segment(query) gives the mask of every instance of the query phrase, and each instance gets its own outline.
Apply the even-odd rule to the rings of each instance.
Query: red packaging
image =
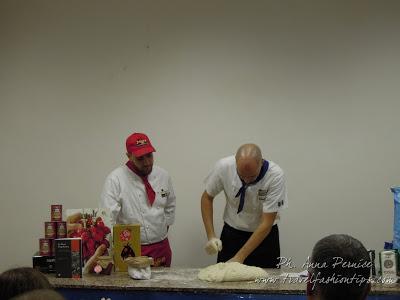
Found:
[[[56,222],[44,222],[45,228],[45,238],[48,239],[55,239],[57,236],[57,231]]]
[[[62,205],[51,205],[51,221],[56,222],[61,222],[62,220]]]
[[[67,226],[66,222],[57,222],[56,225],[57,238],[66,238],[67,236]]]
[[[39,238],[39,247],[40,251],[39,251],[41,256],[49,256],[53,255],[53,249],[54,239],[45,239],[41,238],[40,240]]]

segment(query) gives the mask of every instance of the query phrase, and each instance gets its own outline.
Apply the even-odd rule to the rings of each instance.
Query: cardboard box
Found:
[[[113,244],[115,271],[123,272],[127,271],[127,264],[124,263],[124,259],[128,257],[132,257],[141,256],[140,226],[140,224],[118,224],[113,226]]]
[[[66,209],[66,221],[70,228],[67,237],[70,238],[82,238],[83,261],[87,262],[95,252],[98,247],[103,244],[108,248],[106,253],[103,255],[107,255],[110,251],[112,230],[109,210],[102,208],[82,208],[78,209]]]
[[[65,238],[61,239],[55,239],[55,261],[56,277],[63,278],[82,278],[82,266],[83,268],[82,259],[82,240],[79,238]]]
[[[54,273],[55,271],[55,256],[42,256],[38,254],[40,253],[37,253],[32,257],[33,267],[43,273]]]

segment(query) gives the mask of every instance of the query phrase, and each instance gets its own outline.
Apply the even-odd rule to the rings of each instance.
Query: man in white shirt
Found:
[[[109,174],[106,180],[101,197],[100,207],[104,207],[110,209],[112,225],[117,224],[131,224],[140,223],[141,227],[141,249],[142,255],[153,257],[155,266],[170,266],[172,254],[167,235],[169,226],[174,223],[175,213],[175,196],[170,176],[165,170],[157,166],[153,165],[153,153],[155,150],[146,134],[140,133],[134,133],[126,139],[126,146],[128,161],[125,165],[119,167]]]
[[[205,180],[205,190],[201,198],[201,207],[203,220],[208,239],[205,249],[209,255],[219,252],[217,262],[239,262],[244,264],[266,268],[276,268],[280,254],[278,223],[280,210],[287,207],[287,197],[284,173],[278,165],[271,161],[264,160],[259,147],[254,144],[244,144],[237,151],[236,155],[220,159]],[[224,226],[219,240],[216,236],[213,223],[213,198],[222,191],[224,191],[226,202],[223,219],[224,219]]]

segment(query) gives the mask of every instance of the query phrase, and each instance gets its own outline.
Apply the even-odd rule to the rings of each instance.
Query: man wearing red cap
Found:
[[[155,150],[146,134],[140,133],[134,133],[126,139],[126,146],[128,161],[125,165],[119,167],[110,173],[106,180],[101,197],[101,202],[99,206],[109,208],[111,215],[111,220],[112,224],[126,224],[141,223],[141,249],[142,255],[153,257],[155,266],[170,266],[172,254],[167,235],[169,226],[173,224],[175,215],[175,196],[170,176],[165,170],[157,166],[153,166],[153,153]]]

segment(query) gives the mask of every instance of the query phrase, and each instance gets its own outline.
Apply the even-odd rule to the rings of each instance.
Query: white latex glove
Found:
[[[206,244],[205,248],[206,252],[210,255],[216,254],[218,252],[222,250],[222,241],[219,239],[215,238],[211,238]]]

